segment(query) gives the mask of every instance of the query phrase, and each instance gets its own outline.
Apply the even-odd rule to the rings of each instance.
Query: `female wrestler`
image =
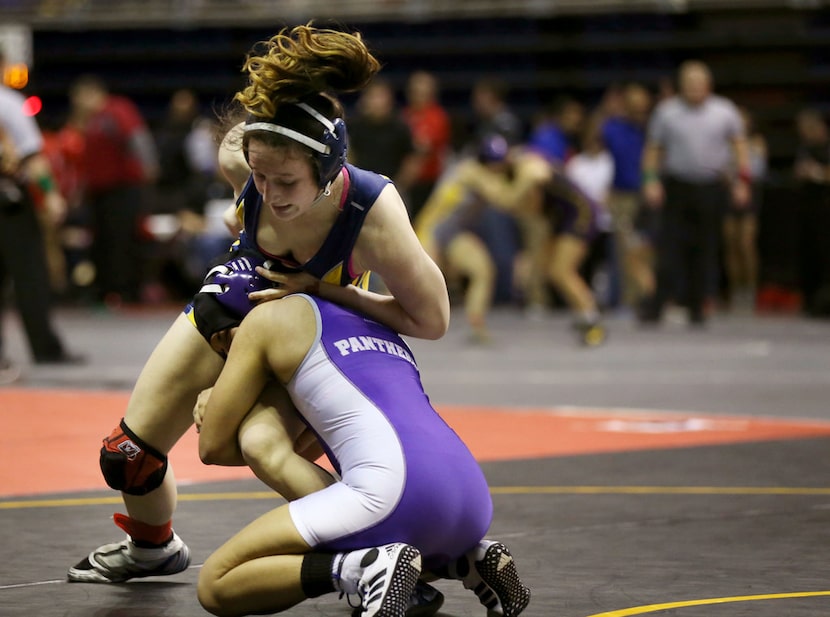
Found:
[[[513,235],[513,218],[493,209],[480,196],[462,186],[451,172],[444,176],[414,221],[414,228],[422,244],[444,273],[448,280],[456,279],[464,288],[464,310],[470,330],[469,340],[474,343],[487,343],[491,339],[486,323],[492,304],[498,275],[497,264],[486,239],[486,218],[493,220],[498,226],[503,245],[510,246]],[[502,135],[495,134],[482,137],[475,157],[482,165],[492,166],[495,172],[503,172],[509,144]]]
[[[565,176],[560,166],[542,151],[533,147],[513,148],[507,155],[509,173],[499,172],[476,161],[465,161],[456,176],[463,185],[482,196],[488,203],[514,214],[521,228],[531,274],[527,283],[529,300],[540,302],[538,287],[545,281],[549,281],[563,297],[574,315],[574,327],[582,343],[588,346],[595,346],[604,342],[606,335],[593,292],[580,273],[580,269],[598,232],[599,206]]]
[[[242,529],[206,560],[199,577],[198,598],[206,610],[218,616],[274,613],[328,592],[338,591],[361,596],[363,616],[403,617],[421,568],[457,580],[476,593],[491,615],[518,616],[530,601],[530,592],[520,579],[506,545],[483,539],[492,519],[492,504],[486,480],[471,453],[453,430],[437,415],[424,391],[412,352],[398,334],[354,311],[304,294],[255,307],[241,323],[214,389],[200,398],[193,415],[199,430],[199,455],[207,464],[238,465],[245,463],[239,437],[263,408],[276,423],[278,414],[257,402],[280,396],[270,390],[275,376],[285,386],[305,424],[318,436],[341,480],[269,512]]]
[[[250,79],[247,86],[235,95],[247,119],[226,137],[220,163],[238,195],[237,205],[244,230],[238,244],[273,262],[277,271],[260,271],[275,287],[249,295],[252,301],[274,300],[296,291],[313,291],[320,296],[354,308],[404,334],[431,339],[442,337],[448,326],[449,302],[442,274],[422,248],[411,227],[405,205],[394,186],[383,177],[345,164],[347,135],[340,103],[325,91],[342,92],[363,88],[380,68],[359,35],[307,26],[285,30],[251,51],[244,66]],[[177,494],[175,478],[166,455],[193,423],[192,410],[200,391],[213,385],[222,368],[223,357],[212,352],[207,340],[224,327],[196,301],[174,323],[153,352],[138,379],[123,418],[101,448],[101,470],[109,486],[122,492],[128,515],[116,514],[113,520],[129,535],[125,541],[100,547],[68,571],[69,581],[104,583],[121,582],[134,577],[173,574],[189,566],[189,549],[171,527]],[[380,295],[360,287],[370,269],[381,278],[391,295]]]

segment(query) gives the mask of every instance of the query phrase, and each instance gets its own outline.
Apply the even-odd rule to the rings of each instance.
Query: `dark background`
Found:
[[[750,109],[770,145],[771,171],[764,188],[760,239],[764,281],[788,285],[793,283],[792,265],[796,246],[793,210],[795,196],[789,174],[796,145],[793,117],[805,105],[830,111],[830,11],[816,1],[737,9],[573,14],[539,16],[426,19],[340,20],[337,26],[360,31],[383,64],[383,75],[397,87],[400,96],[406,77],[417,68],[433,72],[440,80],[442,101],[460,129],[470,116],[469,97],[472,84],[485,74],[501,77],[510,87],[510,104],[528,122],[559,94],[570,94],[592,108],[610,84],[637,79],[656,91],[661,81],[673,79],[677,66],[689,57],[704,60],[713,70],[717,91]],[[101,23],[52,19],[33,24],[34,69],[27,91],[41,96],[45,104],[39,120],[46,128],[60,126],[67,112],[67,86],[79,75],[92,72],[103,78],[114,92],[129,96],[138,104],[151,126],[161,120],[173,90],[187,86],[197,92],[207,112],[219,111],[243,83],[241,67],[245,54],[255,42],[266,39],[291,21],[252,20],[241,2],[238,24],[220,26],[170,20],[170,27],[135,22],[116,28],[114,19]],[[316,25],[335,25],[319,18]],[[814,6],[809,9],[791,8],[797,5]]]

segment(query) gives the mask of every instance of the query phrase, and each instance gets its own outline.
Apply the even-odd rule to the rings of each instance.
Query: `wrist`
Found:
[[[40,177],[36,179],[36,184],[41,191],[45,194],[55,191],[55,185],[54,181],[51,176],[45,175]]]
[[[641,181],[643,185],[659,182],[660,180],[659,174],[653,170],[643,170],[641,176]]]

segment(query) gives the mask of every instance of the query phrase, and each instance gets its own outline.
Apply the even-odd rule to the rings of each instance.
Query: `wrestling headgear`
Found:
[[[324,188],[335,179],[345,163],[348,144],[348,137],[345,122],[340,118],[331,120],[306,103],[284,103],[278,107],[274,116],[270,120],[250,114],[244,128],[244,132],[257,131],[266,131],[279,134],[289,138],[310,148],[319,167],[318,187]],[[298,130],[299,123],[298,113],[312,116],[322,127],[322,132],[312,135],[308,135]]]
[[[232,254],[231,259],[212,268],[205,277],[203,286],[194,296],[188,314],[201,335],[210,343],[214,334],[238,326],[244,317],[254,306],[248,297],[248,293],[272,287],[272,283],[258,275],[254,269],[258,265],[269,268],[271,263],[263,259],[259,253],[240,250]]]
[[[483,138],[479,143],[477,155],[478,160],[482,163],[495,163],[504,161],[508,155],[509,145],[505,137],[499,134],[492,134]]]
[[[237,316],[244,317],[255,305],[248,298],[249,292],[264,290],[273,286],[272,282],[260,276],[255,270],[256,266],[261,266],[267,269],[271,267],[271,262],[262,259],[258,254],[240,254],[231,260],[210,269],[205,277],[203,286],[198,293],[213,294],[218,302]]]

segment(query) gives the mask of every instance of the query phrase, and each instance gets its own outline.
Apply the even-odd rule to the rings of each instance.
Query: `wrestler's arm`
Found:
[[[503,173],[493,171],[476,161],[468,161],[462,164],[463,168],[459,170],[459,177],[461,182],[465,187],[481,196],[487,203],[499,209],[507,211],[515,211],[521,209],[525,201],[530,197],[533,190],[552,178],[554,172],[553,167],[540,157],[532,154],[519,155],[514,166],[515,173],[513,179],[509,178]]]
[[[240,195],[249,177],[251,172],[241,146],[243,124],[240,123],[231,129],[224,137],[218,151],[218,161],[220,170],[233,189],[234,195],[234,202]],[[237,217],[237,209],[236,204],[232,203],[223,214],[223,220],[233,235],[241,231],[241,225]]]
[[[207,464],[238,466],[246,464],[239,449],[238,434],[240,425],[259,399],[267,382],[275,377],[284,383],[289,380],[312,344],[316,330],[316,321],[309,303],[301,298],[288,298],[277,302],[267,302],[253,309],[245,318],[236,332],[223,369],[213,388],[202,403],[201,423],[196,422],[199,429],[199,454],[202,461]]]
[[[320,284],[318,294],[324,298],[356,310],[404,335],[427,339],[438,339],[446,333],[449,324],[450,308],[445,279],[441,271],[422,246],[413,229],[405,206],[397,190],[390,184],[384,190],[368,214],[353,254],[353,265],[359,271],[370,270],[381,278],[391,295],[374,293],[351,285],[343,287],[325,283]]]

